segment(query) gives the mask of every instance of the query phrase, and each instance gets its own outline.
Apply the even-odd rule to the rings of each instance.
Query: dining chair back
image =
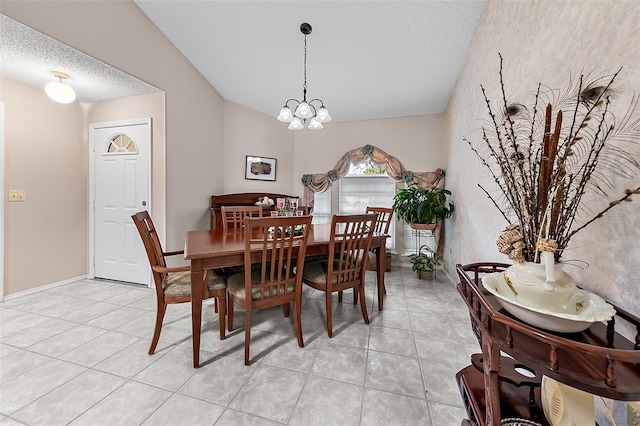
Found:
[[[179,255],[183,255],[185,251],[164,252],[154,224],[148,212],[143,211],[132,215],[132,219],[138,231],[144,246],[152,271],[156,291],[157,309],[154,333],[149,350],[149,355],[154,353],[159,340],[164,316],[168,304],[191,302],[191,275],[189,266],[167,267],[166,257]],[[226,297],[226,278],[220,271],[208,271],[204,276],[205,285],[203,285],[203,299],[216,298],[218,305],[220,324],[220,338],[225,339]]]
[[[390,225],[393,215],[393,209],[384,207],[372,207],[368,206],[365,212],[366,214],[375,213],[377,216],[375,231],[376,233],[387,234],[389,230]]]
[[[301,214],[305,215],[305,216],[310,214],[310,208],[307,206],[298,206],[297,209],[298,211],[302,211],[303,213]]]
[[[223,229],[236,228],[243,227],[245,223],[244,221],[246,217],[263,217],[263,206],[222,206],[221,210]]]
[[[371,207],[367,206],[365,213],[373,213],[377,214],[376,228],[374,232],[382,234],[388,234],[393,215],[393,209],[384,207]],[[376,257],[375,252],[371,251],[369,253],[369,259],[368,270],[377,270]],[[381,266],[387,271],[390,271],[390,259],[385,259],[385,264]]]
[[[376,226],[377,214],[362,214],[360,215],[334,215],[332,221],[328,256],[323,260],[314,260],[305,264],[303,275],[303,282],[315,289],[325,292],[328,337],[333,337],[332,318],[332,293],[351,289],[358,294],[363,318],[367,325],[369,321],[365,300],[365,291],[364,280],[372,236]]]
[[[244,271],[228,276],[229,305],[228,310],[228,327],[231,332],[233,325],[234,303],[245,307],[245,348],[244,359],[245,365],[249,365],[251,318],[252,308],[264,308],[282,305],[285,317],[289,317],[291,304],[293,304],[293,316],[298,345],[304,347],[301,323],[302,275],[304,268],[304,260],[311,221],[311,216],[245,218]]]

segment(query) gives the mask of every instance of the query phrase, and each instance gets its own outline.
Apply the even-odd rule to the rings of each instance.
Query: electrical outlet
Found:
[[[22,190],[9,190],[9,194],[8,199],[9,202],[22,202],[26,201],[26,191]]]

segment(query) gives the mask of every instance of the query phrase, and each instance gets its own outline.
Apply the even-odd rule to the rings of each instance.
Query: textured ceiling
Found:
[[[131,76],[12,19],[0,13],[0,76],[43,89],[49,81],[56,81],[50,71],[60,71],[71,76],[65,82],[75,89],[78,100],[84,102],[94,102],[117,98],[158,92],[159,89]]]
[[[484,2],[475,0],[443,1],[176,1],[134,0],[137,5],[174,44],[225,99],[275,117],[285,101],[290,98],[302,99],[304,37],[298,28],[305,21],[312,25],[313,31],[308,37],[308,99],[321,98],[336,121],[344,121],[427,114],[443,112],[467,54]]]

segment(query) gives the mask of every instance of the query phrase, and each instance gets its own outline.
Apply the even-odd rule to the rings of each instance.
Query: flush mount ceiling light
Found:
[[[59,78],[59,81],[49,82],[45,87],[45,92],[50,98],[56,102],[65,104],[73,102],[76,98],[76,94],[73,88],[66,84],[62,83],[62,79],[68,79],[69,75],[56,71],[52,71],[52,74],[57,78]]]
[[[307,23],[302,23],[299,30],[304,34],[304,73],[303,96],[302,102],[295,99],[290,99],[286,101],[277,118],[280,122],[289,122],[288,130],[302,130],[308,119],[308,128],[314,130],[319,130],[323,129],[323,124],[332,120],[327,109],[324,105],[322,100],[318,99],[313,99],[308,102],[306,98],[307,90],[307,78],[306,74],[307,52],[307,37],[312,31],[311,25]],[[296,105],[293,114],[289,104],[291,102]],[[313,104],[320,105],[316,108]]]

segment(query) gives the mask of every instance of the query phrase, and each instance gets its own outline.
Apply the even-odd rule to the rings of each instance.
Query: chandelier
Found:
[[[302,130],[308,119],[308,128],[312,130],[319,130],[323,129],[323,124],[332,120],[327,109],[321,99],[313,99],[308,102],[306,98],[307,90],[307,78],[306,74],[307,54],[307,35],[311,33],[312,29],[311,25],[307,23],[302,23],[299,30],[304,34],[304,71],[303,100],[299,101],[293,98],[286,101],[277,118],[279,121],[289,123],[288,130]],[[296,105],[293,114],[289,104],[291,102]],[[314,106],[314,103],[319,106]]]

